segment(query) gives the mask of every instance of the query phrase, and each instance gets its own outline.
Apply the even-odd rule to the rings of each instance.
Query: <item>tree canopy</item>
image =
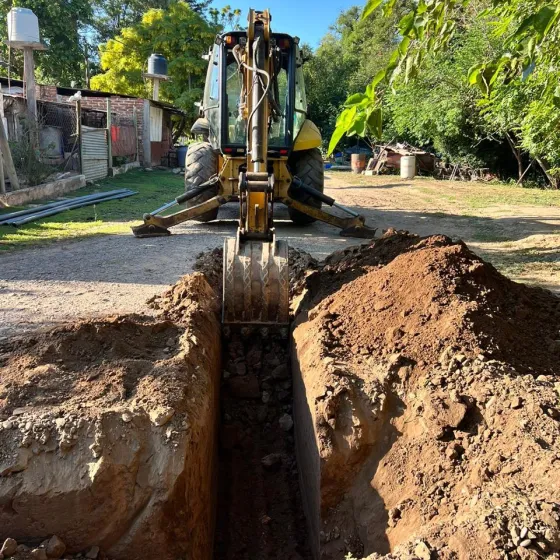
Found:
[[[200,99],[207,65],[201,56],[213,42],[216,28],[210,24],[186,2],[174,2],[166,9],[151,9],[146,12],[139,23],[123,29],[119,34],[101,47],[101,68],[104,72],[93,77],[91,81],[92,88],[142,97],[150,97],[150,83],[141,76],[146,70],[146,61],[149,55],[154,52],[161,53],[167,58],[170,81],[162,83],[161,99],[171,102],[193,114],[195,101]]]
[[[370,85],[362,97],[349,97],[342,106],[330,144],[331,151],[343,136],[365,135],[373,131],[360,125],[365,115],[382,114],[390,118],[384,127],[398,134],[408,134],[431,143],[437,149],[455,157],[465,150],[465,155],[482,163],[476,149],[483,142],[506,143],[518,162],[518,171],[521,178],[529,160],[537,162],[553,186],[557,186],[560,175],[560,118],[557,111],[560,106],[560,51],[557,46],[560,35],[560,3],[543,0],[418,0],[400,17],[394,29],[400,41],[381,72],[370,75]],[[397,0],[369,0],[362,14],[363,21],[378,17],[393,18],[397,7]],[[464,137],[464,146],[450,144],[448,139]],[[434,117],[425,114],[431,107]],[[438,87],[445,82],[450,87]],[[411,119],[415,109],[417,118]],[[488,151],[482,158],[488,160]]]

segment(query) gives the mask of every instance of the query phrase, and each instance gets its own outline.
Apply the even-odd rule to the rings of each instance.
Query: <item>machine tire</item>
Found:
[[[185,162],[185,192],[187,193],[191,191],[201,184],[209,180],[218,170],[218,156],[209,142],[198,142],[190,145],[187,152]],[[217,186],[190,200],[186,204],[187,208],[195,206],[217,195],[219,186]],[[197,217],[196,220],[202,222],[208,222],[217,218],[218,214],[218,207]]]
[[[313,149],[295,152],[291,154],[288,164],[292,174],[296,176],[304,183],[322,193],[324,190],[324,165],[321,153],[317,147]],[[310,224],[316,221],[316,219],[290,207],[288,209],[290,218],[294,224],[302,226]],[[308,195],[303,195],[296,200],[317,208],[321,208],[322,202]]]

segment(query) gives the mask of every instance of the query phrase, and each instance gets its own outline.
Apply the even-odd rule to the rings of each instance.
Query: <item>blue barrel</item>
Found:
[[[179,167],[183,167],[185,166],[185,162],[186,156],[188,150],[188,146],[178,146],[176,150],[177,150],[177,162]]]
[[[148,59],[148,74],[152,74],[161,75],[167,76],[168,71],[167,62],[166,58],[163,55],[156,53],[150,55]]]

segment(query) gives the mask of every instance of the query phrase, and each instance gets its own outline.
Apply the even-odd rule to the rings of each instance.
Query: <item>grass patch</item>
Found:
[[[501,185],[485,186],[479,189],[474,186],[465,200],[466,204],[472,209],[481,209],[492,205],[523,206],[560,206],[560,191],[556,190],[529,188],[525,188],[515,185],[499,184]]]
[[[67,198],[73,198],[90,194],[113,190],[117,188],[129,188],[139,193],[124,199],[105,202],[95,205],[63,212],[54,216],[16,228],[12,226],[0,226],[0,251],[21,248],[31,245],[92,236],[125,233],[129,233],[131,224],[141,222],[144,213],[155,209],[174,198],[183,192],[183,177],[166,171],[153,171],[135,170],[115,177],[109,178],[70,194]],[[15,211],[21,208],[12,208],[0,212],[0,215]],[[40,203],[51,202],[47,200]]]

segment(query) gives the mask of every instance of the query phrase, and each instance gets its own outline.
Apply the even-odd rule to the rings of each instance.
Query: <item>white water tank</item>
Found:
[[[9,42],[32,43],[39,43],[40,41],[38,17],[29,8],[15,7],[9,11],[7,16],[8,38]]]
[[[411,179],[415,177],[416,173],[416,158],[413,154],[408,156],[402,156],[400,159],[400,175],[402,179]]]

